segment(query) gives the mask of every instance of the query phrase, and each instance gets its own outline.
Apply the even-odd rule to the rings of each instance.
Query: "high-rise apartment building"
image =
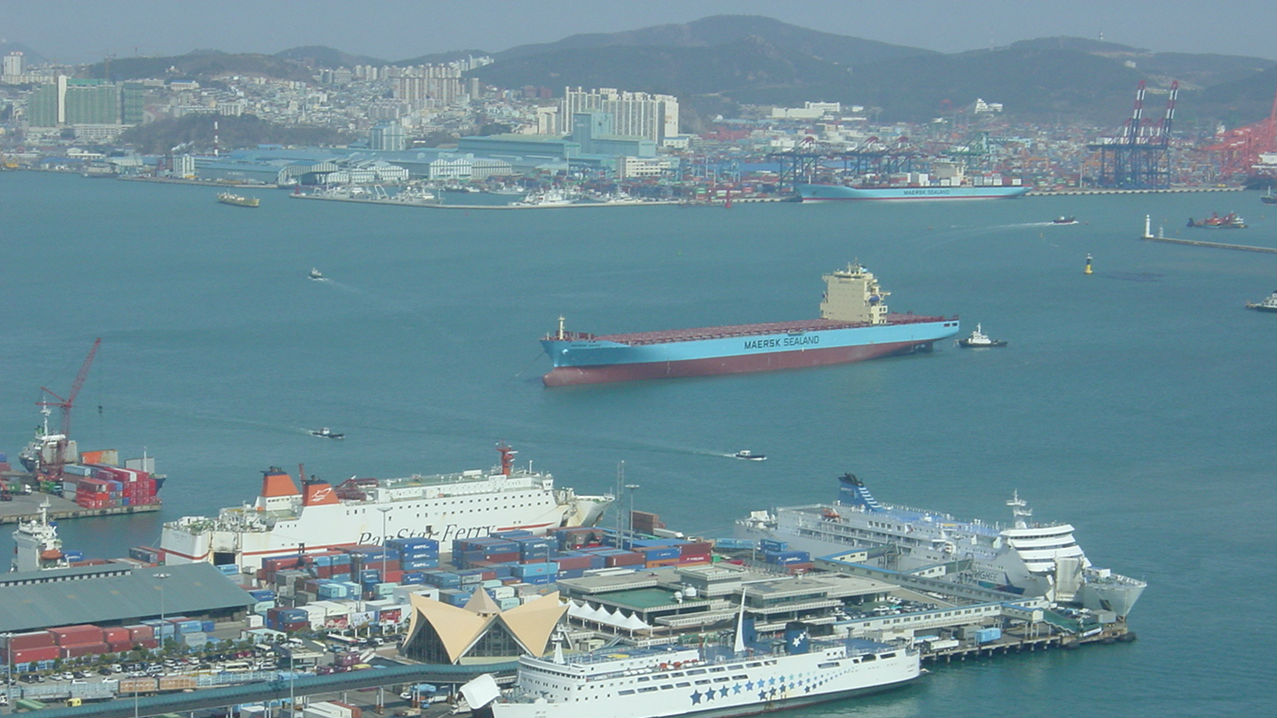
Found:
[[[87,124],[107,125],[121,123],[121,93],[119,85],[101,80],[80,79],[59,75],[55,82],[35,89],[28,98],[28,124],[35,127],[54,127],[62,125]]]
[[[664,139],[678,134],[678,99],[672,96],[639,92],[620,91],[614,88],[601,88],[594,90],[566,87],[559,115],[561,123],[569,123],[577,113],[603,112],[612,115],[613,132],[618,135],[641,137],[661,143]],[[559,126],[559,133],[571,132],[571,127]]]
[[[401,68],[395,68],[399,74],[393,78],[394,98],[406,101],[414,108],[433,107],[445,107],[454,103],[465,94],[460,69],[449,65],[424,65]]]

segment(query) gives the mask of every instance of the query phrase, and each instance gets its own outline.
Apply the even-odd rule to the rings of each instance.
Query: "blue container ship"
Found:
[[[1004,199],[1021,197],[1029,191],[1030,187],[999,185],[958,185],[954,186],[936,185],[885,187],[856,187],[838,184],[797,184],[796,189],[803,202],[826,201],[869,200],[928,200],[951,199]]]
[[[847,363],[891,355],[930,350],[935,341],[956,335],[960,330],[958,318],[890,313],[884,300],[890,293],[881,289],[874,275],[856,262],[824,276],[826,289],[818,319],[621,334],[601,335],[566,331],[561,316],[558,329],[541,340],[554,368],[542,377],[545,386],[556,386],[650,379],[754,372]]]

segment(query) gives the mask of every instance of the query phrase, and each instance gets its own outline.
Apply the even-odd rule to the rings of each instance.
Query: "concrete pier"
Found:
[[[1151,217],[1146,215],[1143,235],[1139,238],[1149,241],[1212,248],[1273,254],[1277,254],[1277,248],[1215,242],[1199,240],[1190,240],[1166,237],[1161,234],[1163,229],[1159,228],[1159,232],[1156,236],[1151,233]]]

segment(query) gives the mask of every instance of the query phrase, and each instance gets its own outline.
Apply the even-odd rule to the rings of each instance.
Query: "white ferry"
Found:
[[[788,629],[783,643],[747,648],[739,622],[735,647],[617,648],[566,658],[557,647],[551,659],[520,657],[516,688],[499,698],[490,693],[476,701],[462,688],[472,709],[490,707],[492,718],[656,718],[666,716],[743,716],[825,702],[902,686],[919,677],[921,671],[918,651],[912,647],[893,646],[861,639],[811,640],[803,628]]]
[[[261,493],[252,504],[222,509],[216,517],[187,516],[164,524],[160,544],[166,563],[211,562],[218,565],[233,563],[247,569],[257,569],[264,558],[320,552],[343,546],[381,543],[383,538],[432,537],[448,547],[453,539],[484,536],[496,531],[522,529],[539,535],[554,527],[594,525],[614,497],[577,495],[572,488],[556,488],[552,475],[513,468],[515,450],[500,444],[501,464],[497,469],[388,479],[352,478],[335,487],[324,481],[304,480],[301,488],[280,468],[264,471]]]
[[[752,512],[749,517],[735,522],[738,537],[786,542],[786,548],[824,556],[853,548],[891,547],[877,561],[885,567],[906,572],[926,568],[934,571],[970,558],[971,568],[945,578],[961,581],[972,580],[981,586],[1024,596],[1041,596],[1053,601],[1078,604],[1093,610],[1108,610],[1123,620],[1148,584],[1093,566],[1073,536],[1074,527],[1064,523],[1028,523],[1031,511],[1017,493],[1007,503],[1014,515],[1012,527],[990,522],[960,520],[948,514],[879,503],[856,476],[847,473],[840,478],[839,499],[832,504],[807,505]]]

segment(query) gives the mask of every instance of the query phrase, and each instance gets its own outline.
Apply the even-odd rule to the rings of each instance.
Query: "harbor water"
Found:
[[[252,500],[270,464],[335,480],[493,466],[498,440],[578,492],[612,491],[623,464],[624,506],[659,513],[670,527],[705,536],[729,535],[732,521],[757,508],[833,499],[837,475],[854,471],[880,500],[1005,521],[1013,490],[1030,502],[1036,519],[1068,521],[1092,561],[1150,584],[1130,617],[1135,643],[941,665],[906,689],[792,712],[797,716],[1233,716],[1277,713],[1277,369],[1275,317],[1242,308],[1277,287],[1274,255],[1139,241],[1146,213],[1167,235],[1271,246],[1277,243],[1275,209],[1250,193],[1050,197],[964,202],[781,204],[496,212],[290,201],[284,191],[261,190],[259,209],[218,205],[213,188],[85,179],[70,175],[0,172],[4,253],[0,265],[0,448],[14,461],[37,423],[41,385],[65,396],[95,336],[103,340],[73,412],[72,433],[82,449],[116,448],[122,457],[148,452],[169,477],[159,514],[62,522],[63,543],[90,556],[122,556],[131,545],[156,543],[163,520]],[[880,278],[892,311],[961,316],[964,335],[977,323],[1008,348],[969,351],[941,341],[933,353],[797,371],[545,389],[539,377],[551,367],[536,341],[565,315],[568,330],[608,333],[816,317],[824,273],[858,260]],[[1243,214],[1250,228],[1229,232],[1183,228],[1188,215]],[[765,463],[732,460],[742,447],[768,455]],[[342,442],[310,436],[321,425],[346,434]],[[308,280],[312,266],[330,279]],[[1079,224],[1050,224],[1068,214]]]

